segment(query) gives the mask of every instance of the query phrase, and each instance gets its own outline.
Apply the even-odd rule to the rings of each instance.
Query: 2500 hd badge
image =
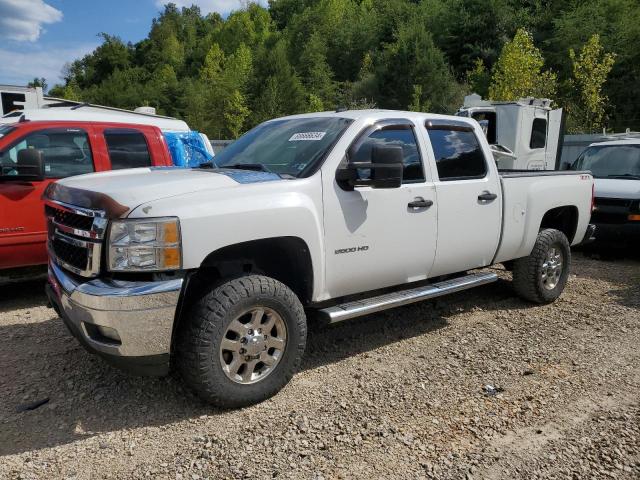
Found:
[[[357,252],[366,251],[370,248],[367,244],[362,246],[354,247],[341,249],[337,249],[334,253],[337,255],[338,254],[353,253]]]

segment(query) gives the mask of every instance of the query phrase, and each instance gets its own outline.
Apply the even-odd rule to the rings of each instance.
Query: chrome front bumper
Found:
[[[152,282],[131,282],[95,279],[80,283],[50,260],[47,292],[52,303],[71,331],[88,350],[104,357],[121,367],[141,373],[147,373],[144,368],[134,368],[138,366],[157,365],[159,370],[150,369],[152,374],[161,374],[168,370],[168,365],[174,319],[183,282],[182,278]]]

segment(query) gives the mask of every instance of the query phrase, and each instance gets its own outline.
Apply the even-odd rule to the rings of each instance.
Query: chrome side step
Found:
[[[357,317],[437,297],[494,282],[498,279],[496,273],[473,273],[465,276],[407,290],[394,292],[366,299],[359,300],[322,309],[318,311],[319,315],[329,323],[335,323]]]

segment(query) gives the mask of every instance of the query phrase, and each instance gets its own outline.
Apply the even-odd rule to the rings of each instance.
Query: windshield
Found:
[[[1,138],[7,135],[16,129],[16,128],[8,124],[4,124],[6,125],[0,125],[0,138]]]
[[[572,170],[590,170],[595,178],[617,177],[640,178],[640,145],[630,145],[617,145],[595,146],[590,147],[581,154],[572,166]]]
[[[251,130],[230,145],[214,158],[215,166],[231,168],[241,165],[253,165],[278,174],[301,177],[323,159],[353,120],[334,117],[317,117],[276,120],[264,123]]]

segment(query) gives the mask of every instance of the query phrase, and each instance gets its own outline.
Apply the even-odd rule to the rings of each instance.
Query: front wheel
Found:
[[[544,304],[552,302],[560,296],[566,285],[569,274],[571,259],[570,245],[564,233],[554,229],[543,229],[538,235],[533,250],[529,256],[515,260],[513,264],[513,286],[517,293],[523,298],[532,302]]]
[[[257,403],[272,396],[287,384],[300,365],[306,342],[306,319],[303,308],[295,294],[286,286],[273,278],[257,275],[250,275],[228,281],[215,288],[194,305],[179,332],[176,356],[178,368],[185,382],[204,400],[215,405],[228,408],[241,407]]]

